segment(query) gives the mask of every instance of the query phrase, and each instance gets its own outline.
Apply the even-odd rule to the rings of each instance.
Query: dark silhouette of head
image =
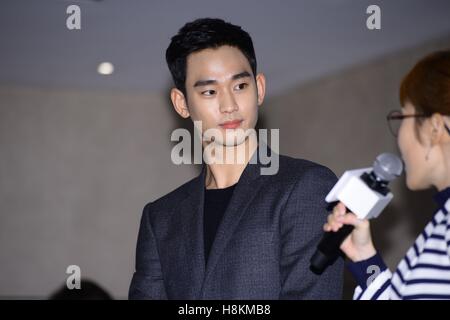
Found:
[[[51,300],[113,300],[110,294],[92,280],[81,280],[81,289],[68,289],[65,283],[60,289],[55,292],[48,298]]]

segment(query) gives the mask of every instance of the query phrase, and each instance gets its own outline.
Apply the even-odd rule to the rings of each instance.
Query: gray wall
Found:
[[[174,166],[170,161],[170,152],[173,145],[169,138],[172,130],[180,126],[191,128],[189,120],[179,119],[169,104],[167,93],[144,94],[137,92],[101,92],[61,90],[40,88],[0,87],[0,298],[25,297],[45,298],[66,281],[65,268],[71,264],[80,265],[83,277],[94,279],[117,298],[125,298],[134,265],[134,253],[140,215],[144,205],[174,189],[197,174],[198,166]],[[306,158],[327,165],[339,175],[346,169],[369,166],[379,152],[396,151],[395,141],[388,131],[384,116],[391,109],[398,108],[398,88],[401,78],[421,56],[435,49],[450,47],[450,36],[439,40],[361,64],[326,77],[295,86],[288,93],[268,98],[261,110],[259,128],[280,128],[280,152],[296,157]],[[395,200],[381,217],[373,223],[376,242],[390,267],[394,268],[432,214],[433,205],[428,192],[410,193],[402,180],[394,184]],[[346,297],[351,297],[351,280],[347,284]]]

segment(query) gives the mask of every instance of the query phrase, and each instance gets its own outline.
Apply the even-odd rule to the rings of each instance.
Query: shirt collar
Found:
[[[447,189],[443,189],[443,190],[438,192],[434,195],[434,199],[440,207],[443,207],[447,201],[448,200],[450,199],[450,187],[445,188]]]

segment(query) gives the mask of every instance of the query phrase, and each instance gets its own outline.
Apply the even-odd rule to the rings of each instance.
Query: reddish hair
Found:
[[[435,113],[446,115],[450,115],[450,50],[434,52],[433,53],[421,59],[403,79],[400,88],[400,101],[403,108],[408,101],[416,108],[416,112],[430,116]]]

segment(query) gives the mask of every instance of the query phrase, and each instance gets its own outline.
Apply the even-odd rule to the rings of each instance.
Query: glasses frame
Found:
[[[398,137],[398,132],[396,132],[393,128],[392,121],[397,120],[402,120],[406,118],[427,118],[431,116],[432,115],[420,114],[403,115],[400,110],[393,110],[389,112],[389,113],[386,117],[388,124],[389,129],[391,133],[394,137]],[[450,135],[450,129],[444,121],[444,126],[448,134]]]

